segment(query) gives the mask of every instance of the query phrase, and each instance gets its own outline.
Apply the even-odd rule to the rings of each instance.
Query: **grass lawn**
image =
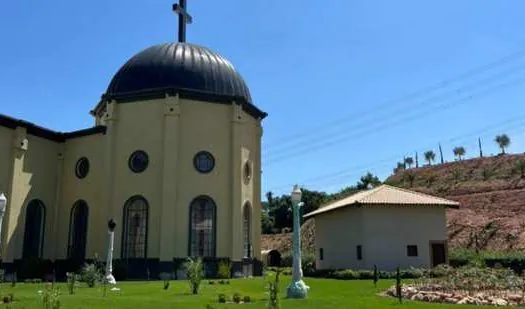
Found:
[[[124,309],[203,308],[209,303],[215,308],[266,308],[265,283],[261,277],[251,279],[243,279],[231,280],[229,285],[210,285],[207,280],[203,282],[199,296],[189,295],[189,284],[185,281],[172,281],[169,290],[163,290],[163,281],[141,282],[122,282],[117,284],[121,292],[113,292],[108,290],[108,297],[102,297],[102,288],[98,286],[94,288],[78,287],[75,295],[68,295],[67,286],[62,283],[58,284],[61,292],[60,299],[62,309],[88,309],[107,308]],[[304,300],[292,300],[284,299],[287,285],[290,281],[290,277],[283,277],[281,281],[281,308],[285,309],[292,308],[332,309],[337,308],[429,308],[450,308],[467,307],[463,305],[447,305],[412,302],[406,302],[399,304],[396,299],[377,296],[378,292],[394,284],[394,282],[385,280],[379,282],[377,290],[371,281],[346,281],[306,278],[306,283],[311,287],[308,299]],[[37,290],[44,290],[44,284],[32,284],[18,283],[16,287],[12,287],[8,284],[2,284],[0,294],[5,295],[13,292],[16,301],[10,304],[10,308],[22,308],[30,309],[43,308],[41,298]],[[218,293],[224,293],[231,299],[234,292],[251,296],[252,304],[217,304]],[[0,308],[9,308],[5,305],[0,305]]]

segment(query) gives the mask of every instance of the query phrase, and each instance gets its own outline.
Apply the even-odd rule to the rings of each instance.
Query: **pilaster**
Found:
[[[25,156],[29,146],[26,129],[18,126],[15,130],[11,146],[11,158],[12,162],[9,174],[9,185],[7,195],[8,200],[2,228],[2,255],[3,263],[9,263],[13,262],[15,258],[21,256],[21,251],[22,247],[23,235],[19,236],[23,231],[23,226],[21,232],[19,226],[17,234],[17,226],[21,209],[26,196],[21,196],[17,185],[20,181],[21,174],[23,173],[24,162]]]
[[[106,125],[106,130],[104,152],[105,150],[104,159],[105,182],[104,187],[105,188],[103,201],[105,205],[101,205],[102,208],[106,209],[107,218],[104,222],[113,219],[118,223],[120,205],[115,205],[114,201],[115,179],[115,154],[118,125],[118,107],[116,101],[107,102],[106,111],[103,117]],[[107,238],[105,229],[101,228],[100,227],[97,239],[105,239]],[[122,226],[117,225],[116,230],[118,231],[122,231]],[[120,253],[120,246],[117,245],[117,257]],[[105,245],[104,245],[99,248],[105,248]],[[118,243],[119,237],[118,236],[117,240]]]
[[[180,174],[177,169],[179,157],[180,131],[180,100],[178,94],[175,96],[166,96],[163,113],[164,123],[163,131],[162,180],[162,190],[160,218],[158,224],[160,224],[160,241],[159,243],[160,261],[172,261],[174,256],[182,257],[186,255],[185,249],[188,247],[184,245],[187,241],[185,229],[186,225],[174,223],[182,214],[186,215],[187,207],[179,206],[178,191]]]
[[[234,261],[238,261],[242,260],[243,254],[243,249],[242,208],[243,204],[242,195],[242,164],[241,141],[241,132],[243,119],[242,114],[242,107],[235,102],[232,103],[232,123],[231,127],[232,131],[231,143],[231,169],[231,206],[230,204],[232,222],[231,227],[231,259]]]
[[[52,234],[53,238],[50,242],[52,246],[51,250],[52,254],[52,259],[55,260],[59,255],[59,250],[61,249],[60,242],[60,238],[58,234],[59,230],[59,214],[61,207],[61,200],[63,175],[62,174],[63,169],[64,153],[65,148],[64,144],[59,144],[58,148],[57,157],[57,175],[56,184],[55,199],[54,212],[52,220],[53,224],[53,232]]]
[[[253,257],[259,260],[261,259],[261,187],[262,169],[261,148],[261,144],[263,132],[262,125],[258,121],[257,128],[257,134],[256,141],[253,164],[253,193],[251,226],[252,228],[251,232],[252,240]]]

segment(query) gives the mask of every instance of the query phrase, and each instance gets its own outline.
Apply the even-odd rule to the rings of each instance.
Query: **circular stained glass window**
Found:
[[[202,151],[198,153],[197,153],[194,158],[194,166],[199,172],[204,173],[208,173],[212,171],[215,165],[215,160],[212,154],[206,151]]]
[[[248,185],[252,177],[252,166],[250,161],[248,161],[244,164],[243,173],[244,183]]]
[[[133,152],[130,157],[128,163],[129,167],[132,171],[136,173],[140,173],[144,171],[148,166],[149,162],[149,158],[146,152],[142,151],[143,150],[139,150],[134,152]]]
[[[76,174],[77,178],[82,179],[86,177],[89,172],[89,170],[90,166],[89,161],[86,157],[81,157],[77,162],[75,168],[75,176]]]

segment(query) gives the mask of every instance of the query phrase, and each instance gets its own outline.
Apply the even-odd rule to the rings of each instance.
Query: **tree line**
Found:
[[[263,234],[273,234],[280,233],[284,231],[291,231],[293,228],[292,206],[290,194],[285,194],[277,196],[270,191],[266,193],[266,201],[262,202],[262,213],[261,222]],[[304,222],[303,215],[316,210],[320,207],[328,203],[348,196],[356,193],[362,190],[372,188],[381,184],[381,182],[378,177],[369,172],[363,175],[355,185],[347,187],[333,194],[329,194],[325,192],[305,189],[307,188],[302,188],[302,200],[304,204],[300,211],[301,219],[301,224]]]
[[[404,157],[402,161],[397,163],[396,167],[394,168],[393,172],[396,173],[400,170],[411,168],[414,164],[417,169],[419,166],[419,162],[417,152],[415,158],[410,156]],[[495,137],[494,141],[498,146],[501,150],[500,155],[506,155],[506,150],[510,145],[511,141],[507,134],[502,134]],[[452,151],[457,160],[463,160],[466,154],[466,148],[463,146],[455,146]],[[432,165],[436,159],[436,153],[432,150],[428,150],[423,153],[424,159],[427,163],[428,166]],[[483,152],[481,146],[481,140],[478,140],[479,146],[479,156],[483,158]],[[441,163],[444,163],[443,155],[442,150],[440,145],[439,150],[441,159]]]

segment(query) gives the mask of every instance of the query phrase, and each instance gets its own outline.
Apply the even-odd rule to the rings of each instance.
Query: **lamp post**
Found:
[[[107,254],[106,269],[106,281],[110,284],[116,284],[116,280],[112,274],[112,268],[113,252],[114,236],[114,232],[116,225],[116,224],[113,219],[112,219],[108,221],[108,234],[109,238]]]
[[[302,193],[297,184],[295,185],[291,194],[291,198],[293,211],[293,258],[292,281],[287,290],[287,298],[306,298],[309,288],[302,279],[301,253],[300,224],[300,208],[305,204],[301,201]]]
[[[2,225],[5,212],[7,203],[7,199],[5,195],[2,193],[0,193],[0,246],[1,244],[1,237]]]

